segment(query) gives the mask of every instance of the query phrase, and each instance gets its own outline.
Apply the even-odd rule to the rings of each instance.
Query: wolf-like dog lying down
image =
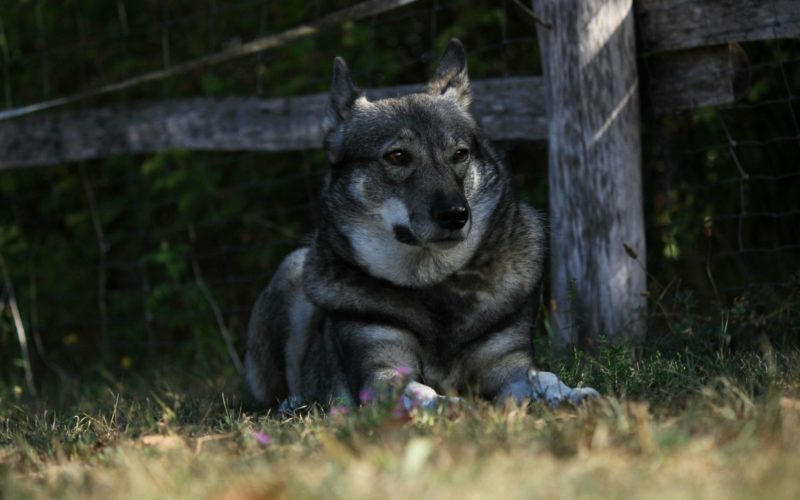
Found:
[[[453,395],[475,394],[496,402],[544,399],[552,405],[598,396],[593,388],[570,389],[553,374],[534,370],[531,333],[536,304],[533,294],[541,276],[545,248],[543,223],[539,215],[512,192],[510,175],[469,113],[470,93],[465,52],[459,40],[451,40],[425,92],[370,102],[353,82],[343,59],[336,58],[323,144],[331,165],[320,197],[320,223],[310,245],[294,251],[283,262],[255,304],[249,324],[246,359],[246,379],[255,398],[262,406],[288,410],[305,403],[357,405],[361,391],[373,391],[395,379],[399,369],[407,382],[402,400],[407,409],[435,407]]]

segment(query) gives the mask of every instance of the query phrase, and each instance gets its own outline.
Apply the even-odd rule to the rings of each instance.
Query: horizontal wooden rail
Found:
[[[0,122],[0,169],[21,166],[48,165],[125,154],[139,154],[174,149],[235,151],[284,151],[319,148],[322,141],[321,123],[327,100],[326,93],[305,96],[265,99],[243,97],[174,99],[47,114],[42,113]],[[737,68],[729,44],[753,40],[800,37],[800,0],[638,0],[634,3],[637,13],[639,58],[643,56],[648,87],[642,94],[648,108],[660,113],[708,105],[720,105],[732,102],[736,99],[733,82]],[[489,137],[495,140],[547,140],[546,98],[542,79],[538,77],[510,77],[475,81],[473,111]],[[421,85],[368,90],[367,94],[375,98],[421,90]]]
[[[800,0],[637,0],[635,4],[640,38],[639,48],[640,56],[653,53],[749,41],[800,37]]]
[[[657,114],[674,112],[706,106],[718,106],[732,103],[738,98],[737,77],[741,78],[739,70],[736,44],[726,45],[685,50],[655,55],[645,59],[643,65],[647,86],[642,93],[646,109],[653,111]]]
[[[18,166],[48,165],[125,154],[147,153],[175,149],[233,151],[285,151],[320,148],[322,143],[321,125],[328,97],[324,94],[272,99],[238,97],[222,98],[193,98],[155,101],[126,106],[114,106],[70,112],[39,114],[0,123],[0,169]],[[508,77],[474,81],[472,85],[474,98],[472,109],[484,130],[493,140],[543,140],[547,138],[546,106],[543,82],[540,77]],[[370,90],[365,91],[370,98],[387,97],[422,90],[422,84]]]

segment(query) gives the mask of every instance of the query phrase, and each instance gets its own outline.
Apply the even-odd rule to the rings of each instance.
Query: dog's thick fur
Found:
[[[344,60],[336,58],[324,146],[331,165],[320,199],[321,222],[311,244],[288,255],[256,303],[250,320],[246,359],[246,378],[258,403],[271,408],[282,401],[355,404],[361,390],[374,388],[395,378],[399,368],[408,378],[409,405],[431,406],[443,398],[439,394],[473,393],[492,400],[547,398],[550,402],[575,401],[596,393],[590,389],[570,389],[552,374],[533,371],[531,329],[536,303],[533,293],[540,280],[545,248],[542,218],[530,207],[517,199],[511,187],[510,176],[469,113],[470,95],[465,53],[459,41],[452,40],[425,92],[370,102],[353,83]]]

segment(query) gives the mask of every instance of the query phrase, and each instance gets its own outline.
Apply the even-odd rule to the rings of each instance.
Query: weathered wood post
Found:
[[[642,195],[639,95],[633,8],[631,0],[533,0],[534,11],[551,27],[538,27],[538,34],[548,91],[549,147],[549,199],[551,234],[551,343],[558,349],[577,342],[591,346],[602,334],[613,340],[636,339],[644,332],[644,311],[646,306],[645,247]],[[638,262],[626,251],[625,244],[638,256]]]

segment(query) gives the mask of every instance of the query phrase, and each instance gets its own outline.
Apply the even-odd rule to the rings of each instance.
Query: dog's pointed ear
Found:
[[[330,93],[329,108],[329,117],[339,122],[347,120],[350,116],[354,104],[357,99],[363,95],[362,91],[353,81],[347,65],[343,58],[337,56],[334,61],[333,79]]]
[[[350,118],[354,106],[357,99],[363,96],[363,92],[353,81],[347,65],[343,58],[337,56],[334,61],[333,76],[328,107],[323,128],[325,136],[324,145],[329,161],[334,164],[341,161],[343,141],[343,133],[341,125]]]
[[[462,108],[468,109],[471,99],[467,69],[467,60],[465,50],[461,42],[453,37],[448,44],[440,62],[433,76],[427,84],[427,91],[432,94],[454,98]]]

